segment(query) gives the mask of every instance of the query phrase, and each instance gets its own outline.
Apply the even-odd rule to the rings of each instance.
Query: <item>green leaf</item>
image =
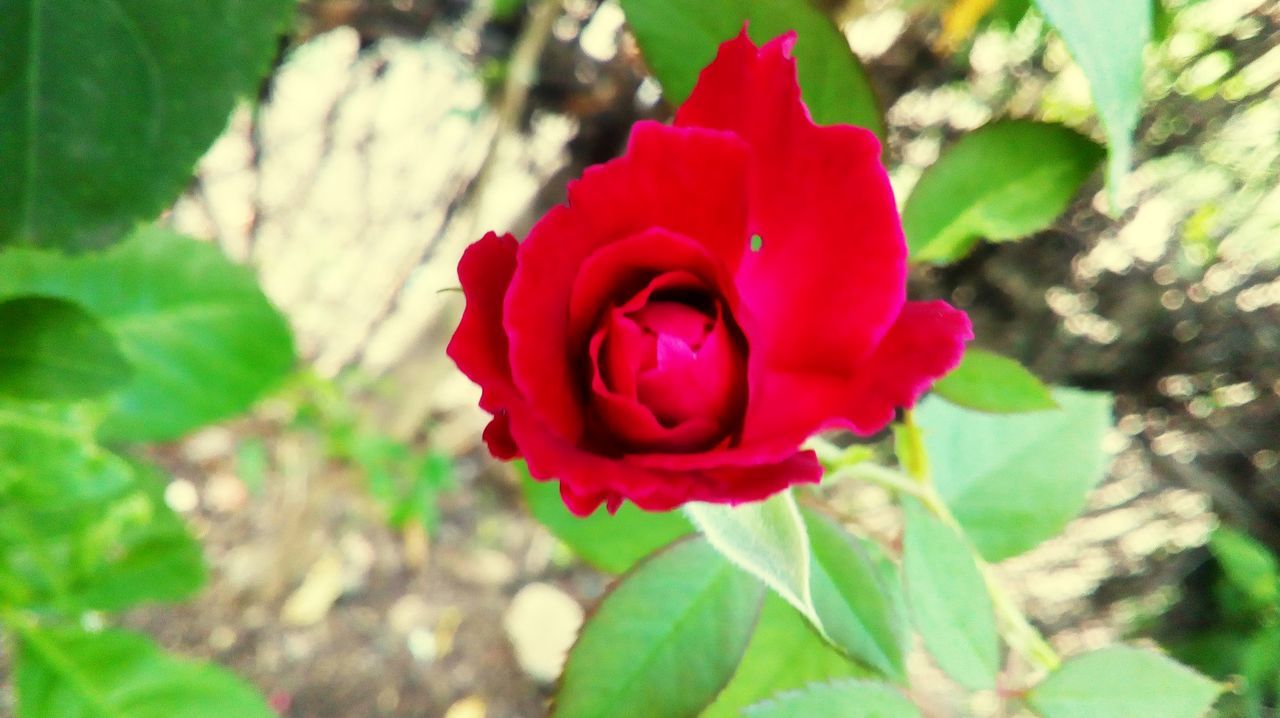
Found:
[[[1274,555],[1264,546],[1245,534],[1222,525],[1211,536],[1209,546],[1228,580],[1247,595],[1256,609],[1277,605],[1280,600],[1280,568]]]
[[[70,543],[98,520],[104,505],[126,494],[132,484],[132,472],[127,463],[92,443],[92,426],[80,413],[56,405],[0,403],[0,605],[23,606],[47,605],[65,593],[65,587],[73,580],[77,566],[70,557]]]
[[[781,691],[799,688],[809,683],[847,677],[871,677],[871,672],[852,662],[818,636],[802,615],[775,594],[770,593],[765,599],[761,615],[742,660],[729,684],[702,714],[700,718],[737,718],[741,709]]]
[[[921,718],[921,712],[897,690],[889,686],[867,681],[846,680],[827,683],[815,683],[801,690],[784,693],[770,700],[752,706],[743,712],[744,718],[874,718]]]
[[[89,609],[105,611],[118,611],[143,602],[173,602],[188,598],[204,584],[206,578],[201,546],[182,524],[174,521],[154,520],[128,529],[113,548],[112,554],[80,581],[81,589],[71,594],[75,604]]]
[[[237,97],[250,93],[277,51],[277,39],[292,12],[293,0],[207,0],[196,3],[171,3],[152,0],[39,0],[0,0],[0,93],[0,167],[5,167],[5,181],[0,184],[0,245],[19,243],[65,247],[93,247],[113,241],[136,220],[153,218],[173,201],[190,177],[194,165],[224,127]]]
[[[1254,635],[1251,631],[1232,628],[1216,623],[1211,628],[1175,636],[1163,641],[1163,647],[1176,659],[1199,671],[1211,676],[1226,677],[1239,672]]]
[[[1220,685],[1160,654],[1125,646],[1115,646],[1072,658],[1028,693],[1026,702],[1041,718],[1136,718],[1144,716],[1163,718],[1198,718],[1204,715],[1221,691]]]
[[[939,159],[924,172],[903,208],[903,223],[912,261],[945,264],[965,256],[980,239],[1009,242],[1049,227],[1064,210],[1103,157],[1103,150],[1095,142],[1070,129],[1059,125],[1020,120],[1006,120],[990,124],[966,135],[943,152]]]
[[[85,568],[68,589],[71,602],[83,608],[104,611],[118,611],[143,602],[171,602],[188,598],[204,585],[206,577],[202,548],[185,523],[164,501],[165,478],[156,468],[132,461],[136,491],[102,513],[102,518],[79,542],[75,564]]]
[[[600,603],[569,655],[552,713],[554,718],[681,718],[697,715],[727,683],[745,650],[765,592],[760,582],[723,560],[707,542],[697,538],[676,544],[633,568]]]
[[[1176,13],[1167,0],[1152,0],[1152,39],[1157,43],[1162,43],[1168,38],[1172,30]]]
[[[962,407],[992,413],[1014,413],[1057,408],[1049,390],[1040,380],[1017,361],[976,348],[969,348],[958,366],[935,384],[933,391],[950,402]]]
[[[1031,0],[996,0],[988,17],[988,23],[998,22],[1003,23],[1009,31],[1014,30],[1029,11],[1031,4]]]
[[[803,98],[815,121],[821,124],[846,123],[868,128],[884,141],[885,129],[878,101],[865,72],[843,36],[829,18],[803,0],[624,0],[620,2],[651,70],[663,86],[666,97],[673,104],[682,104],[692,91],[701,71],[715,58],[718,47],[741,32],[744,22],[749,22],[749,35],[759,45],[792,30],[798,35],[794,51]]]
[[[815,608],[829,639],[849,655],[895,681],[905,682],[904,654],[906,640],[902,614],[895,598],[898,588],[891,564],[887,567],[868,554],[863,543],[851,536],[832,521],[815,512],[806,510],[804,516],[812,552],[812,591]]]
[[[693,527],[680,512],[645,512],[625,502],[614,516],[601,509],[586,518],[580,518],[569,512],[560,496],[557,482],[542,482],[531,478],[523,462],[516,462],[514,466],[519,474],[525,499],[533,516],[586,562],[608,573],[624,573],[641,559],[658,549],[693,531]]]
[[[527,0],[493,0],[492,5],[493,18],[504,21],[513,19],[525,6]]]
[[[6,509],[20,510],[38,516],[40,511],[73,510],[78,506],[95,504],[119,495],[132,484],[132,471],[126,462],[96,445],[92,439],[92,426],[77,413],[55,407],[0,403],[0,517]],[[54,528],[43,524],[42,529]]]
[[[0,582],[7,578],[23,585],[6,601],[12,605],[68,611],[119,610],[143,601],[172,601],[188,597],[203,584],[205,577],[201,546],[163,500],[163,482],[153,470],[128,462],[101,449],[91,442],[92,427],[68,412],[24,412],[0,407]]]
[[[95,318],[74,303],[45,297],[29,296],[0,302],[0,394],[24,400],[49,401],[73,400],[97,396],[128,381],[130,368],[111,336]]]
[[[685,506],[685,512],[712,546],[736,565],[760,579],[809,619],[821,633],[825,630],[814,606],[810,588],[810,550],[804,522],[791,492],[785,490],[765,500],[732,507],[718,504],[690,503]]]
[[[995,562],[1021,553],[1057,534],[1082,510],[1088,493],[1104,474],[1109,458],[1102,448],[1102,440],[1112,424],[1110,395],[1067,389],[1055,389],[1052,395],[1061,408],[1021,415],[996,415],[972,412],[932,397],[922,402],[915,415],[923,433],[936,488],[983,557]]]
[[[173,438],[199,426],[238,414],[285,376],[293,364],[293,346],[287,323],[261,292],[251,271],[226,259],[216,247],[155,227],[140,229],[106,252],[69,257],[39,250],[15,249],[0,254],[0,299],[22,294],[39,294],[78,303],[96,315],[115,338],[134,371],[132,381],[108,398],[110,411],[101,430],[101,437],[112,440],[161,440]]]
[[[1247,695],[1263,700],[1276,696],[1276,692],[1280,687],[1280,633],[1280,627],[1272,625],[1259,630],[1250,637],[1245,645],[1241,655],[1240,675],[1244,680],[1243,692]]]
[[[909,609],[906,600],[900,568],[890,556],[883,546],[872,540],[858,537],[855,547],[869,558],[876,570],[880,583],[880,587],[885,593],[889,607],[887,623],[892,633],[897,636],[902,655],[906,655],[911,650],[912,638],[908,625]],[[810,526],[811,535],[819,532]]]
[[[1048,21],[1059,33],[1089,82],[1093,100],[1106,133],[1109,150],[1107,181],[1114,206],[1116,190],[1132,163],[1132,137],[1139,121],[1143,87],[1143,52],[1152,35],[1152,0],[1035,0]]]
[[[108,631],[96,634],[68,628],[44,628],[24,624],[19,630],[15,674],[18,718],[234,718],[277,718],[254,689],[224,670],[213,665],[191,662],[167,655],[142,636],[122,631]]]
[[[906,521],[903,555],[903,572],[907,598],[914,622],[929,652],[944,671],[963,686],[971,690],[994,689],[1000,666],[999,641],[993,607],[984,580],[965,539],[933,516],[914,499],[904,497],[902,504]]]

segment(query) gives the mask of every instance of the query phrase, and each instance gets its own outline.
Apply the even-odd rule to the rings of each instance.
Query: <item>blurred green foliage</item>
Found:
[[[6,178],[0,185],[0,624],[10,656],[18,718],[223,718],[268,718],[275,715],[255,689],[218,667],[170,657],[144,636],[89,627],[138,604],[187,599],[205,583],[206,573],[200,544],[165,500],[166,478],[126,442],[170,439],[244,411],[290,371],[296,358],[288,324],[261,291],[251,271],[228,260],[216,246],[147,224],[174,202],[189,180],[194,164],[225,126],[235,102],[253,90],[277,50],[277,37],[292,14],[293,0],[218,1],[184,5],[125,0],[102,3],[0,1],[0,163]]]
[[[1280,566],[1275,555],[1266,547],[1242,532],[1223,526],[1214,531],[1209,546],[1217,570],[1210,594],[1211,614],[1197,617],[1204,626],[1164,642],[1174,656],[1209,675],[1232,684],[1235,688],[1223,698],[1219,710],[1222,718],[1263,718],[1273,715],[1280,703]]]
[[[322,438],[326,456],[356,469],[365,480],[368,490],[384,509],[388,523],[394,528],[402,528],[412,523],[418,523],[433,536],[440,525],[439,497],[444,493],[456,489],[452,456],[429,446],[418,446],[379,431],[348,397],[341,381],[328,381],[310,372],[301,372],[296,378],[287,397],[295,403],[293,428],[312,432]],[[251,452],[247,458],[251,467],[256,459]]]

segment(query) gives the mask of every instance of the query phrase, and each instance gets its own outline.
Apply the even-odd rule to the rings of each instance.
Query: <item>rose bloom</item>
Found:
[[[958,362],[972,333],[967,316],[943,302],[906,302],[906,247],[894,199],[874,134],[856,126],[815,126],[801,100],[789,34],[758,48],[744,33],[723,44],[671,125],[637,122],[623,156],[588,170],[568,187],[568,200],[542,217],[523,242],[491,233],[467,248],[458,268],[467,306],[447,352],[482,391],[480,406],[494,416],[483,436],[495,458],[524,457],[534,479],[559,480],[562,497],[571,512],[585,517],[603,503],[613,512],[626,499],[647,510],[666,510],[690,501],[735,504],[761,499],[796,483],[817,482],[823,473],[814,453],[799,447],[815,431],[843,427],[865,436],[880,430]]]

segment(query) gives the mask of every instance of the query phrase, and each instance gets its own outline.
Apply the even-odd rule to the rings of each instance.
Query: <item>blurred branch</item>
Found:
[[[537,78],[539,61],[550,37],[554,23],[562,8],[563,0],[537,0],[531,4],[528,23],[514,45],[501,95],[497,104],[498,125],[485,158],[475,180],[465,219],[469,226],[466,235],[474,235],[479,210],[483,204],[494,164],[502,145],[518,127],[526,106],[530,91]]]
[[[1263,516],[1257,509],[1225,483],[1194,464],[1184,464],[1156,452],[1147,440],[1143,439],[1147,456],[1155,469],[1173,482],[1208,496],[1216,512],[1228,522],[1273,545],[1280,545],[1280,533]]]
[[[458,222],[463,231],[449,231],[446,236],[469,242],[478,237],[477,224],[497,158],[504,142],[511,141],[526,107],[530,91],[537,77],[539,61],[549,40],[555,20],[560,15],[563,0],[537,0],[531,4],[529,19],[513,48],[508,72],[497,106],[497,125],[484,159],[458,212],[452,222]],[[401,398],[391,410],[390,418],[384,423],[390,436],[405,440],[419,431],[430,413],[432,404],[432,392],[417,392]],[[446,311],[426,332],[442,332],[446,338],[456,324],[457,315]],[[450,246],[438,246],[435,251],[455,265],[462,248]],[[422,371],[411,364],[404,367],[405,372],[413,373]],[[439,365],[437,349],[428,365]],[[431,385],[431,381],[420,382],[418,377],[405,385],[424,383]],[[483,24],[483,20],[477,16],[471,22]],[[429,345],[436,339],[424,338],[425,344]]]

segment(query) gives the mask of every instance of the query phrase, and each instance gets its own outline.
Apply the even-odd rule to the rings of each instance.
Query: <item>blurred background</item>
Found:
[[[305,0],[255,105],[239,109],[166,221],[256,268],[266,292],[291,319],[307,366],[249,417],[156,449],[154,458],[173,473],[165,500],[193,523],[213,568],[212,586],[192,604],[137,610],[126,620],[175,650],[220,661],[260,686],[283,716],[505,718],[541,716],[566,648],[610,578],[581,564],[528,514],[518,478],[483,452],[478,392],[442,353],[462,308],[455,268],[462,249],[488,229],[523,234],[585,166],[615,157],[637,118],[668,119],[673,111],[645,68],[615,0]],[[1064,653],[1145,636],[1219,678],[1257,670],[1256,691],[1227,699],[1226,715],[1271,715],[1280,681],[1280,602],[1273,551],[1280,549],[1280,6],[1269,0],[1164,0],[1147,60],[1146,110],[1138,131],[1135,169],[1119,189],[1120,210],[1110,214],[1099,171],[1054,228],[1019,243],[984,245],[960,263],[912,275],[913,298],[944,297],[971,313],[980,345],[1017,358],[1047,381],[1117,394],[1111,473],[1064,535],[1001,566],[1034,620]],[[953,138],[1004,115],[1059,121],[1101,139],[1084,75],[1038,15],[1019,0],[828,1],[823,2],[866,67],[887,115],[890,173],[900,198]],[[858,485],[823,485],[819,490],[853,523],[874,534],[893,531],[886,494]]]

